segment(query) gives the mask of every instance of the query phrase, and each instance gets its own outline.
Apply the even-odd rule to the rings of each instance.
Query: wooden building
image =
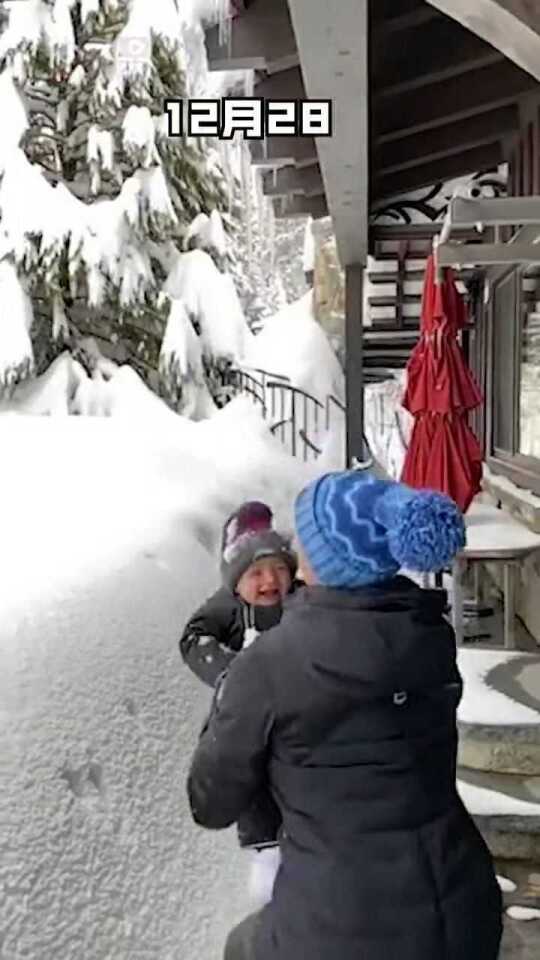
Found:
[[[265,191],[276,198],[277,215],[331,216],[340,260],[345,271],[346,301],[348,454],[352,458],[361,450],[366,333],[363,288],[368,257],[394,256],[393,294],[380,293],[378,318],[376,324],[388,352],[403,353],[418,325],[406,289],[419,279],[418,259],[428,253],[432,237],[441,227],[441,210],[425,216],[423,226],[407,225],[407,214],[395,228],[381,225],[381,212],[403,208],[403,197],[459,177],[478,177],[509,164],[508,191],[513,196],[540,194],[540,3],[518,0],[342,0],[235,0],[236,13],[226,42],[215,28],[207,33],[208,58],[213,69],[255,69],[255,96],[276,99],[333,99],[334,136],[327,138],[277,137],[251,143],[253,160],[267,167]],[[487,462],[495,471],[540,494],[540,280],[538,269],[519,265],[479,266],[462,274],[471,299],[474,322],[469,345],[470,357],[485,391],[486,405],[474,424],[484,444]],[[506,225],[504,236],[531,241],[540,235],[540,226]]]

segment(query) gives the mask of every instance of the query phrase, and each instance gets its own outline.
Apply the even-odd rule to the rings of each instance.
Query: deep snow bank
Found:
[[[182,666],[176,645],[182,623],[217,583],[216,546],[224,516],[244,498],[261,497],[271,503],[280,522],[288,524],[293,496],[315,469],[293,461],[272,438],[249,401],[239,399],[211,420],[198,425],[171,414],[162,404],[141,400],[137,414],[106,417],[48,417],[11,413],[0,415],[2,560],[0,602],[0,723],[2,856],[0,860],[0,923],[5,957],[16,960],[220,960],[225,932],[249,908],[243,897],[248,867],[237,850],[235,834],[210,835],[192,826],[184,794],[187,765],[207,707],[208,694]]]
[[[344,401],[344,376],[338,360],[323,329],[313,315],[313,295],[311,290],[300,299],[289,305],[265,322],[263,329],[247,346],[246,361],[251,365],[289,378],[291,383],[325,403],[329,394],[335,395],[340,401]]]

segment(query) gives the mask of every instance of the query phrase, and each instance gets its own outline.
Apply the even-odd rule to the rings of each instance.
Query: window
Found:
[[[519,370],[519,437],[518,448],[519,454],[529,458],[537,458],[540,462],[540,276],[523,279],[524,286],[528,287],[521,311]]]
[[[493,389],[492,400],[493,448],[495,453],[511,454],[515,452],[516,425],[515,420],[515,377],[516,373],[514,361],[517,313],[517,296],[518,278],[515,269],[498,282],[493,291],[492,334],[493,356]]]
[[[540,267],[513,270],[497,278],[492,289],[490,350],[492,378],[486,401],[489,407],[491,425],[487,453],[490,464],[496,471],[505,474],[518,485],[540,494]]]

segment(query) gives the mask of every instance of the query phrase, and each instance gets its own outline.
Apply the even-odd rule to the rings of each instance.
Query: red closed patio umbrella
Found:
[[[437,283],[434,256],[430,255],[427,263],[423,291],[420,339],[407,364],[407,386],[402,405],[416,418],[402,473],[402,481],[415,488],[427,488],[448,494],[465,513],[481,487],[482,471],[482,454],[478,443],[467,422],[469,412],[483,402],[483,398],[463,355],[458,339],[459,332],[467,324],[467,311],[464,301],[457,288],[453,271],[449,268],[445,270],[441,282]]]

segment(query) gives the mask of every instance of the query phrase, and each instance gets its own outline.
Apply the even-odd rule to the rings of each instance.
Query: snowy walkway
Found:
[[[8,824],[7,844],[3,840],[0,873],[6,896],[0,908],[0,927],[5,933],[2,955],[11,960],[20,958],[70,960],[218,960],[227,927],[244,914],[243,887],[246,870],[233,833],[212,835],[192,827],[186,801],[185,782],[188,760],[204,717],[208,697],[182,666],[176,642],[180,624],[210,580],[207,553],[185,555],[174,536],[154,553],[142,552],[119,574],[57,597],[54,603],[20,621],[15,636],[2,633],[2,647],[17,639],[17,677],[4,676],[2,702],[8,715],[0,740],[6,780],[2,790],[0,821]],[[4,700],[12,680],[20,696],[17,704]],[[28,660],[33,660],[26,684],[22,679]],[[10,713],[19,719],[10,725]]]
[[[235,831],[211,834],[194,827],[188,809],[185,784],[188,764],[209,704],[209,692],[191,677],[180,658],[177,642],[183,622],[217,584],[216,539],[227,512],[249,497],[268,499],[283,523],[293,498],[310,471],[285,455],[248,402],[237,401],[207,424],[192,425],[143,403],[132,416],[109,418],[0,417],[3,469],[0,496],[0,749],[2,780],[0,788],[0,957],[18,960],[220,960],[225,933],[248,909],[244,893],[249,864],[238,850]]]

